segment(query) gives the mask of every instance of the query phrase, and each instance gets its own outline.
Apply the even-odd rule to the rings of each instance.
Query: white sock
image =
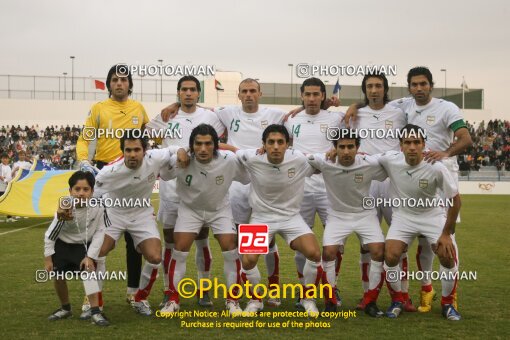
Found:
[[[405,271],[407,274],[408,270],[407,252],[406,252],[401,255],[401,256],[399,264],[400,268],[400,270]],[[407,276],[407,275],[403,276],[402,275],[401,283],[401,287],[402,293],[408,293],[409,286],[409,282]]]
[[[433,268],[434,253],[433,252],[430,245],[425,237],[419,237],[418,239],[419,245],[417,251],[417,261],[418,269],[423,272],[431,272]],[[424,275],[421,281],[421,285],[423,286],[432,284],[430,277],[430,275]]]
[[[183,252],[173,249],[172,256],[170,260],[169,271],[169,283],[170,287],[169,287],[172,292],[176,293],[179,283],[185,275],[186,271],[186,260],[190,252]],[[173,271],[172,269],[173,266]]]
[[[313,262],[307,259],[304,268],[304,278],[305,286],[309,284],[311,284],[318,285],[321,279],[322,275],[318,275],[322,272],[322,266],[321,262]]]
[[[383,267],[386,272],[396,272],[396,274],[390,274],[392,275],[396,275],[395,280],[391,280],[395,282],[388,282],[393,290],[398,293],[402,291],[401,284],[400,276],[400,272],[401,270],[399,265],[397,263],[397,265],[393,267],[389,267],[385,262]]]
[[[335,260],[331,261],[326,261],[322,261],[323,270],[326,274],[327,282],[329,284],[333,287],[336,287],[336,281],[335,268],[336,262]]]
[[[375,289],[382,284],[384,278],[382,274],[383,274],[384,269],[383,268],[383,262],[379,262],[377,261],[371,260],[369,275],[369,290],[373,290]]]
[[[456,279],[447,280],[449,279],[442,278],[441,280],[442,288],[442,296],[443,298],[448,297],[452,294],[457,283]],[[454,266],[454,267],[449,269],[440,265],[440,269],[441,277],[453,277],[454,273],[458,273],[458,266]],[[446,274],[449,273],[451,274]]]
[[[238,257],[238,253],[237,249],[232,249],[234,250],[226,251],[222,252],[224,260],[224,273],[227,285],[229,287],[234,284],[238,284],[241,283],[240,273],[241,267],[241,263]]]
[[[296,264],[296,268],[298,273],[298,278],[299,282],[303,285],[305,284],[304,273],[304,269],[306,261],[307,261],[305,256],[296,250],[295,253],[294,259]]]
[[[255,267],[249,270],[242,269],[242,273],[241,275],[244,282],[250,281],[249,282],[251,286],[250,291],[251,300],[252,299],[256,299],[253,292],[256,285],[260,283],[261,279],[261,276],[257,266],[255,266]]]
[[[210,279],[210,272],[212,261],[212,255],[211,250],[209,244],[209,239],[207,238],[202,240],[195,240],[196,248],[195,258],[195,262],[197,267],[198,278],[199,280],[204,279]]]
[[[163,257],[162,265],[164,276],[163,274],[164,286],[164,290],[167,290],[169,286],[168,274],[168,270],[172,251],[174,247],[174,243],[171,243],[165,242],[165,247],[162,251],[162,259]]]
[[[278,248],[276,244],[273,247],[269,248],[269,251],[264,257],[265,262],[267,270],[267,276],[270,277],[277,273],[278,276],[279,272],[275,273],[275,271],[278,267],[279,270],[279,257]]]
[[[96,272],[98,275],[99,278],[99,273],[105,273],[106,269],[105,263],[106,257],[99,257],[96,262]],[[102,280],[98,280],[100,291],[102,291],[104,281]]]
[[[369,288],[369,274],[371,257],[370,253],[360,253],[360,263],[359,261],[361,274],[362,287],[364,292],[367,292]]]
[[[142,268],[139,284],[139,289],[135,297],[135,301],[146,300],[150,293],[152,288],[153,284],[157,278],[158,274],[158,270],[161,264],[153,264],[147,261],[146,261]]]

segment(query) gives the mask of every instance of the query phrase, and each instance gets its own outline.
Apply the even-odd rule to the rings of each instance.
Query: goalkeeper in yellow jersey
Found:
[[[149,121],[146,111],[141,103],[129,98],[132,92],[133,84],[132,76],[129,72],[128,65],[118,64],[111,67],[107,75],[106,84],[109,94],[109,98],[93,105],[89,113],[77,143],[77,156],[81,170],[88,171],[95,173],[105,165],[121,157],[120,138],[122,134],[117,130],[132,129],[142,129]],[[126,255],[128,279],[127,298],[128,302],[133,305],[135,294],[138,288],[141,273],[142,257],[135,249],[131,235],[127,231],[124,235],[126,243]],[[82,317],[86,319],[90,316],[88,301],[84,303]]]

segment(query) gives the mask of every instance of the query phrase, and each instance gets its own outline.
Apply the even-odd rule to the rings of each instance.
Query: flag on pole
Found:
[[[341,85],[339,83],[339,79],[337,79],[337,81],[334,87],[333,92],[333,96],[339,97],[339,93],[341,89]]]
[[[219,81],[215,79],[215,87],[217,91],[224,91],[224,89],[221,83],[220,81],[219,83]]]
[[[96,89],[105,90],[106,87],[104,82],[103,82],[99,80],[93,80],[93,87]]]
[[[470,91],[466,82],[465,81],[464,77],[463,76],[463,80],[461,86],[461,87],[463,91],[468,92]]]

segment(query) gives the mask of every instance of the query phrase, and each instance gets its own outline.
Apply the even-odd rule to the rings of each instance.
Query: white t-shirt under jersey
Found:
[[[325,153],[333,147],[332,142],[327,137],[327,132],[328,128],[339,128],[342,117],[341,113],[322,110],[316,115],[308,115],[304,109],[294,117],[288,119],[285,125],[293,141],[293,148],[306,154]],[[317,174],[306,180],[305,189],[306,192],[325,192],[324,182],[321,174]]]
[[[148,129],[168,129],[174,132],[172,136],[176,138],[165,138],[163,141],[163,146],[176,145],[182,147],[189,147],[189,140],[192,130],[197,126],[201,124],[208,124],[212,126],[220,137],[224,132],[224,127],[214,112],[203,108],[197,107],[194,113],[185,113],[180,109],[175,117],[171,119],[167,122],[163,122],[161,115],[158,115],[149,122],[146,127]],[[179,202],[179,198],[176,192],[176,183],[174,179],[170,181],[160,181],[159,187],[161,199],[166,201]],[[180,131],[182,138],[178,137],[175,131]]]
[[[337,162],[335,163],[325,159],[325,154],[320,154],[309,155],[309,163],[315,168],[322,172],[326,187],[328,198],[331,204],[331,208],[330,213],[337,217],[342,218],[342,213],[370,213],[363,209],[363,198],[369,196],[369,191],[372,180],[376,180],[381,181],[387,178],[387,174],[379,163],[377,157],[357,154],[354,163],[350,166],[346,167]],[[370,210],[372,214],[376,214],[376,210]]]
[[[446,198],[452,198],[458,194],[458,188],[456,183],[445,165],[440,162],[432,164],[423,160],[420,164],[413,166],[409,165],[405,160],[405,155],[401,152],[389,152],[379,158],[379,162],[383,167],[387,173],[390,179],[390,196],[393,198],[403,198],[407,200],[411,198],[424,202],[438,197],[437,190],[442,190]],[[444,213],[444,207],[404,207],[401,203],[401,207],[393,207],[393,214],[407,216],[407,218],[416,218],[416,216],[426,212],[430,212],[437,210],[438,214]]]
[[[245,113],[240,106],[227,106],[221,108],[216,112],[220,120],[227,129],[228,137],[227,144],[231,145],[239,149],[247,149],[258,148],[262,146],[262,134],[266,127],[272,124],[281,124],[286,113],[279,109],[264,107],[259,107],[258,111],[254,113]]]
[[[406,118],[404,112],[395,106],[385,105],[381,110],[374,110],[367,106],[360,108],[358,111],[356,122],[353,127],[357,129],[389,130],[393,130],[394,132],[403,128],[406,124]],[[358,152],[373,155],[393,150],[394,151],[400,151],[399,138],[395,133],[395,138],[376,138],[369,134],[367,138],[362,138],[360,141],[360,147]]]
[[[307,156],[296,150],[286,150],[283,162],[279,164],[270,163],[267,158],[267,154],[257,155],[255,149],[249,150],[239,150],[236,154],[246,168],[251,178],[251,184],[249,199],[250,204],[252,208],[252,217],[258,220],[276,222],[289,220],[290,218],[299,214],[304,194],[304,190],[305,178],[313,173],[313,169],[308,163]]]
[[[180,203],[184,204],[194,211],[200,211],[215,212],[221,210],[229,205],[228,192],[232,181],[239,181],[246,185],[249,181],[249,177],[241,163],[234,153],[224,150],[218,150],[218,154],[209,163],[205,164],[200,163],[192,156],[189,166],[185,168],[175,168],[175,173],[177,185],[177,193],[181,199]],[[170,164],[175,167],[177,158],[173,156]]]

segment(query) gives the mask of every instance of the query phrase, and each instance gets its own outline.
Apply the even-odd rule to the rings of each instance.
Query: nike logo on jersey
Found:
[[[377,119],[378,120],[379,120],[379,116],[374,114],[373,117]]]
[[[408,171],[406,171],[407,174],[411,177],[412,177],[412,173],[411,173]]]
[[[280,168],[276,166],[273,166],[273,168],[278,170],[279,172],[280,170]]]
[[[207,177],[207,173],[201,171],[200,174],[205,175],[203,176]]]
[[[190,119],[186,118],[186,121],[189,121],[192,125],[192,121]]]
[[[136,179],[140,180],[142,178],[139,176],[134,176],[134,179]]]

